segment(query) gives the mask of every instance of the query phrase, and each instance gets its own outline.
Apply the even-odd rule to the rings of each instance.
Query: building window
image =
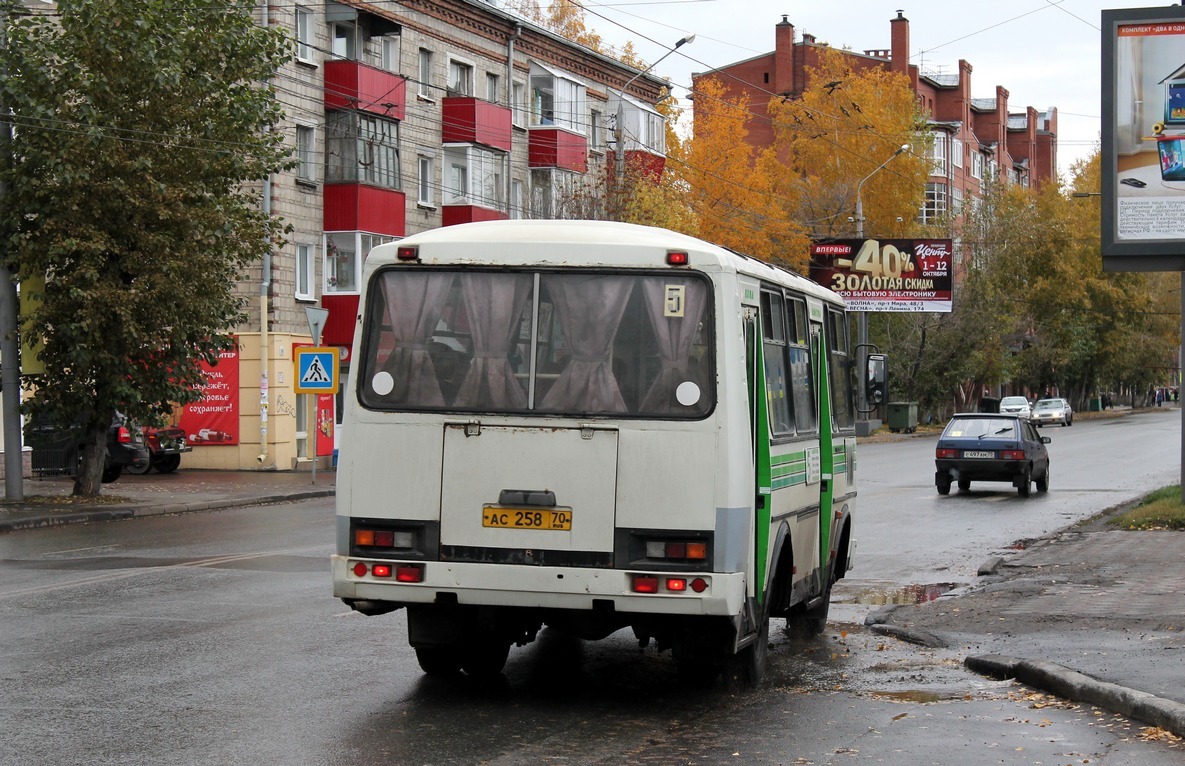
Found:
[[[420,154],[418,158],[418,169],[417,198],[418,204],[429,207],[435,207],[434,182],[435,184],[434,161],[432,156]]]
[[[295,35],[297,44],[296,57],[299,61],[307,63],[315,63],[313,42],[312,23],[313,16],[310,10],[298,6],[295,10]]]
[[[296,257],[295,296],[298,300],[314,300],[313,283],[315,251],[315,246],[310,244],[296,244]]]
[[[391,72],[399,72],[400,44],[401,39],[399,35],[386,35],[380,38],[381,42],[380,55],[380,65],[382,69]]]
[[[492,103],[499,103],[499,76],[491,73],[486,73],[486,100]]]
[[[327,181],[365,183],[395,189],[400,189],[400,169],[398,149],[399,122],[374,115],[343,111],[332,111],[327,114],[326,125]]]
[[[951,189],[951,213],[957,216],[962,214],[963,202],[963,188],[956,186]]]
[[[603,120],[602,112],[594,109],[590,111],[589,122],[589,149],[600,151],[603,143],[603,132],[602,128]]]
[[[621,104],[622,132],[623,150],[628,151],[642,150],[660,155],[665,153],[665,120],[660,113],[627,95]]]
[[[972,153],[971,171],[972,178],[982,179],[984,175],[984,156],[979,152]]]
[[[451,97],[465,97],[474,95],[473,82],[473,66],[464,62],[453,60],[449,60],[449,74],[447,95]]]
[[[557,219],[585,217],[581,215],[583,188],[581,174],[556,168],[531,169],[531,192],[530,217],[538,219]]]
[[[432,99],[431,85],[432,77],[433,54],[430,50],[424,49],[420,49],[418,59],[418,94],[423,97],[428,99]]]
[[[373,247],[387,242],[394,241],[395,237],[378,235],[362,232],[348,232],[330,232],[325,234],[324,289],[325,293],[357,293],[360,282],[362,262]]]
[[[963,168],[963,157],[964,145],[962,140],[953,136],[950,140],[951,144],[950,149],[951,161],[954,167]]]
[[[947,175],[947,135],[940,133],[934,135],[933,147],[931,157],[932,165],[931,175]]]
[[[663,117],[659,114],[654,112],[645,112],[644,117],[646,129],[642,137],[642,142],[645,147],[654,153],[659,154],[665,154],[665,126]]]
[[[559,126],[582,134],[586,134],[586,127],[581,123],[587,113],[585,87],[576,80],[533,64],[530,79],[530,125],[535,126]]]
[[[352,24],[341,22],[336,22],[331,25],[331,52],[336,58],[353,61],[357,59],[356,32],[357,28]]]
[[[475,146],[449,147],[445,149],[445,164],[447,175],[445,204],[476,205],[502,211],[507,210],[504,198],[507,163],[507,154]]]
[[[298,162],[296,173],[299,180],[316,183],[315,136],[315,128],[301,125],[296,125],[296,158]]]
[[[935,183],[927,183],[925,203],[921,212],[921,224],[935,224],[945,217],[947,209],[947,184]]]
[[[526,83],[519,81],[512,82],[511,96],[512,120],[513,124],[518,126],[523,127],[527,124],[526,115]]]
[[[517,179],[513,179],[511,183],[511,193],[509,217],[512,219],[519,219],[523,218],[526,212],[524,205],[525,201],[524,188],[524,181]]]

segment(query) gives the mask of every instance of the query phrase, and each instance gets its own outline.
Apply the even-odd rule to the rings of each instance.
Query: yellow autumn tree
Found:
[[[754,151],[747,139],[749,122],[752,117],[747,97],[729,98],[722,84],[713,78],[698,80],[694,96],[696,105],[693,135],[671,163],[685,183],[686,203],[695,215],[697,236],[766,261],[783,263],[799,269],[805,264],[806,232],[789,218],[777,200],[773,180],[759,167],[755,167]]]
[[[775,179],[775,191],[790,216],[808,228],[814,237],[855,236],[856,230],[857,191],[863,208],[864,234],[870,237],[898,237],[917,233],[916,216],[923,202],[928,167],[929,145],[924,113],[919,109],[907,77],[877,68],[854,72],[849,54],[833,49],[822,49],[818,67],[808,68],[809,84],[798,99],[773,98],[767,108],[774,127],[774,144],[758,159],[765,176]],[[898,149],[907,143],[911,149],[894,156]],[[876,169],[892,157],[883,170]]]

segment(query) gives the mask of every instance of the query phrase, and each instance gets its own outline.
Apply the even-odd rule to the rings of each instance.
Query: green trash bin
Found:
[[[917,408],[918,410],[918,402],[889,402],[887,406],[887,423],[890,431],[912,433],[916,430],[918,422]]]
[[[1094,412],[1102,412],[1101,397],[1093,397],[1089,399],[1089,411]]]

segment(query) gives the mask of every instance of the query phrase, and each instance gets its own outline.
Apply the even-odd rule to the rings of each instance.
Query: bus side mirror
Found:
[[[865,378],[867,382],[867,400],[870,405],[875,406],[884,402],[887,397],[887,357],[883,354],[868,354],[866,361]]]

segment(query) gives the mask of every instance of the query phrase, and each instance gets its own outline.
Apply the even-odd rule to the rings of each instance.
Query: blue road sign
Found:
[[[300,394],[316,393],[321,394],[337,394],[339,385],[339,349],[335,347],[301,347],[294,350],[295,373],[294,392]]]

